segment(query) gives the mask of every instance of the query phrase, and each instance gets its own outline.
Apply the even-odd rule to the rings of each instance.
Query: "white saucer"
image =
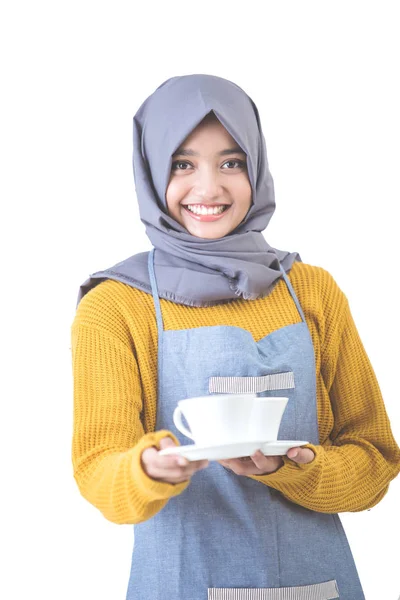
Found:
[[[274,441],[265,442],[262,446],[261,451],[267,456],[279,456],[286,455],[289,449],[296,447],[300,447],[305,445],[309,443],[308,441],[288,440],[278,440]]]
[[[183,456],[190,461],[201,460],[220,460],[250,456],[259,448],[267,456],[274,456],[285,455],[290,448],[298,447],[309,443],[305,441],[277,440],[268,442],[262,441],[241,442],[211,446],[202,446],[194,444],[166,448],[160,451],[160,455],[178,455]]]

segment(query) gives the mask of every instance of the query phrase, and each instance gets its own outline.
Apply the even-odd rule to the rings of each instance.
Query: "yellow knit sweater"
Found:
[[[75,479],[83,496],[101,511],[106,518],[116,523],[139,523],[156,514],[172,497],[181,493],[191,482],[173,485],[151,479],[142,469],[140,455],[145,448],[158,445],[160,438],[168,434],[177,442],[173,433],[164,431],[155,432],[157,381],[157,329],[152,296],[119,282],[108,280],[97,285],[80,302],[71,328],[74,389],[74,423],[72,455]],[[314,345],[316,362],[317,400],[320,445],[312,446],[316,458],[308,465],[299,465],[285,457],[283,466],[272,474],[251,477],[279,491],[291,501],[312,510],[322,512],[360,511],[376,505],[385,494],[389,483],[400,471],[400,451],[393,437],[377,381],[353,321],[346,298],[329,273],[321,268],[296,262],[288,275],[303,309]],[[227,304],[196,308],[161,300],[165,330],[173,330],[218,325],[231,325],[247,329],[256,341],[277,329],[301,320],[284,281],[280,281],[266,298],[254,300],[236,299]]]

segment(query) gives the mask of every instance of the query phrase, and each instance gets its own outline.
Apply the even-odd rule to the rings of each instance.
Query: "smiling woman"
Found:
[[[80,288],[72,335],[75,400],[73,454],[74,474],[81,493],[113,523],[135,523],[135,544],[126,600],[165,598],[200,600],[290,598],[294,600],[365,600],[362,586],[338,512],[365,510],[379,503],[400,468],[400,451],[393,437],[378,383],[357,331],[346,297],[327,270],[302,262],[298,253],[270,247],[263,234],[275,209],[275,195],[261,123],[256,105],[238,85],[221,78],[208,75],[189,75],[167,79],[141,106],[133,119],[133,167],[141,218],[154,249],[131,256],[110,268],[93,274]],[[230,386],[230,394],[255,387],[262,396],[284,395],[287,400],[277,440],[287,445],[280,455],[268,455],[268,449],[224,460],[221,446],[191,445],[193,461],[179,455],[175,447],[186,442],[172,420],[178,400],[207,396],[208,406],[215,407],[215,395],[222,391],[211,382]],[[200,413],[208,427],[210,416],[201,402]],[[262,427],[267,443],[271,435]]]
[[[246,165],[246,155],[211,111],[185,140],[178,150],[172,155],[175,160],[172,164],[170,178],[166,193],[167,207],[170,215],[194,236],[207,239],[220,238],[232,232],[244,219],[251,205],[252,193]],[[191,161],[180,159],[181,157],[190,157]]]

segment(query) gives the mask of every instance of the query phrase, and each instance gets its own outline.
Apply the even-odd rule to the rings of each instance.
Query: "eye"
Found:
[[[171,171],[176,170],[188,170],[185,168],[180,168],[180,165],[189,166],[191,164],[186,161],[179,160],[174,162],[173,162],[171,166]],[[179,164],[179,169],[178,167]]]
[[[232,170],[232,168],[245,168],[246,165],[247,164],[242,161],[238,160],[231,159],[233,160],[230,160],[223,164],[227,165],[230,164],[236,165],[236,167],[234,166],[227,170]]]

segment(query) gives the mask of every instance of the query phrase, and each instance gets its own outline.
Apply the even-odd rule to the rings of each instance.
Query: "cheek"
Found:
[[[168,210],[173,211],[179,204],[184,194],[182,183],[174,179],[168,184],[167,190],[165,196]]]
[[[237,197],[240,198],[240,202],[243,209],[247,211],[252,204],[252,189],[249,181],[246,177],[237,188]]]

